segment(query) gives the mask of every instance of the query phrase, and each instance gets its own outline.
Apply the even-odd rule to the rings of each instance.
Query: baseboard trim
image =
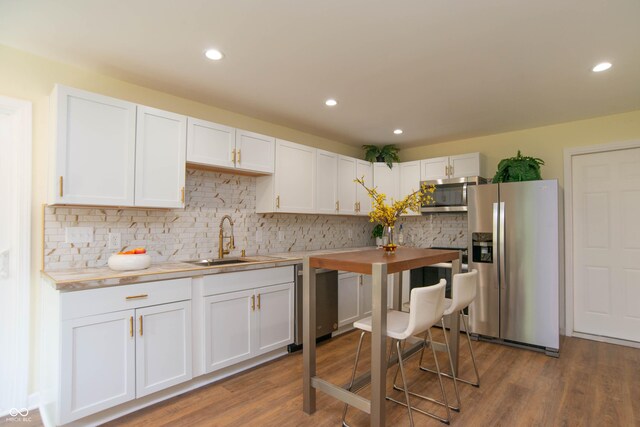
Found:
[[[571,337],[586,339],[601,342],[618,345],[640,349],[640,342],[637,342],[620,339],[608,337],[597,335],[588,334],[574,331]]]

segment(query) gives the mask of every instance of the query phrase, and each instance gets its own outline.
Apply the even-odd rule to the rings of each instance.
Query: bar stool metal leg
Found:
[[[360,336],[357,348],[354,366],[348,390],[351,391],[355,379],[359,358],[364,337],[366,332],[364,330]],[[345,404],[343,411],[342,420],[342,425],[348,427],[345,420],[349,404]]]
[[[412,410],[417,410],[411,407],[409,394],[407,384],[402,355],[401,344],[399,340],[396,340],[396,349],[398,357],[398,365],[401,375],[403,383],[404,389],[403,389],[405,396],[406,404],[402,402],[396,400],[388,396],[387,395],[387,399],[403,406],[407,407],[410,421],[410,426],[413,427],[414,423],[412,414]]]

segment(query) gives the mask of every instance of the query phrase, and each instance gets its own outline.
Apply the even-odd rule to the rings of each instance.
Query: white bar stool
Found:
[[[410,313],[392,310],[387,312],[387,336],[392,339],[389,354],[389,361],[393,355],[394,347],[398,357],[398,368],[401,372],[406,402],[401,402],[387,396],[387,399],[407,407],[411,427],[414,425],[412,411],[417,411],[448,424],[450,420],[450,412],[442,379],[439,375],[441,393],[447,413],[447,417],[443,418],[437,415],[411,406],[407,385],[401,348],[401,344],[408,338],[426,331],[430,341],[431,337],[430,328],[442,319],[445,305],[444,298],[446,280],[441,280],[439,284],[434,286],[415,288],[411,291],[410,306]],[[371,316],[354,323],[354,327],[362,330],[357,348],[355,361],[350,384],[348,390],[352,390],[358,364],[361,347],[365,332],[371,332]],[[345,403],[342,420],[343,426],[347,426],[345,419],[348,407]],[[441,371],[436,357],[436,373]],[[435,359],[435,351],[432,346],[433,353]]]
[[[454,275],[452,285],[452,299],[445,299],[446,310],[444,312],[444,316],[456,313],[461,316],[467,338],[468,345],[472,360],[476,378],[475,382],[455,377],[451,374],[444,372],[437,372],[422,366],[422,357],[424,353],[424,348],[421,355],[420,364],[421,370],[439,374],[471,385],[477,387],[480,385],[480,380],[475,357],[471,343],[468,325],[465,318],[463,310],[470,305],[472,301],[476,298],[478,282],[478,273],[475,269],[467,273],[462,273]],[[446,338],[446,333],[443,326],[443,330]]]

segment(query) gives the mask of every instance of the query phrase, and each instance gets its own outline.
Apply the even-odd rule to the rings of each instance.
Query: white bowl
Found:
[[[140,270],[148,268],[151,264],[151,257],[147,254],[128,254],[126,255],[114,254],[109,257],[108,262],[108,266],[113,270],[121,271],[132,270]]]

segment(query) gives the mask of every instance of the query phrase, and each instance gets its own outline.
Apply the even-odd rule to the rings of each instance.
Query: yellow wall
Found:
[[[407,161],[474,152],[484,153],[486,160],[486,170],[483,174],[489,178],[493,177],[499,161],[504,158],[515,156],[519,148],[523,155],[542,158],[546,163],[541,169],[543,179],[557,179],[563,187],[563,148],[635,140],[640,140],[640,110],[632,112],[529,129],[417,147],[403,149],[400,153],[402,161]]]

